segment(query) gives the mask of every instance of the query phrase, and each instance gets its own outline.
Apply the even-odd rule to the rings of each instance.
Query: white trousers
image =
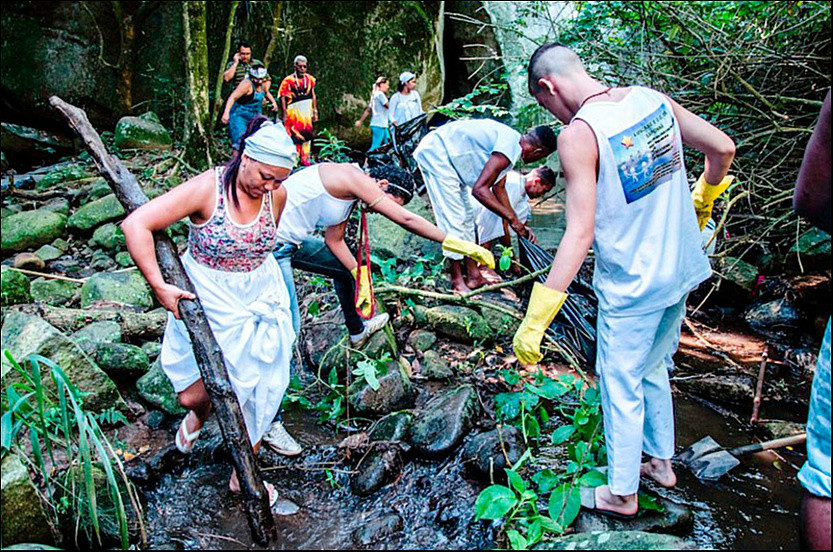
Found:
[[[604,312],[599,312],[597,327],[597,370],[599,374],[608,462],[608,483],[612,493],[621,496],[634,494],[638,491],[640,466],[643,453],[658,459],[671,459],[674,453],[674,415],[667,366],[678,345],[680,327],[685,315],[685,297],[678,304],[656,312],[639,316],[606,316]]]
[[[427,189],[436,221],[436,225],[446,233],[461,239],[471,242],[476,243],[475,222],[475,213],[472,205],[469,187],[462,182],[452,167],[435,162],[430,162],[427,155],[417,149],[414,153],[414,157],[417,162]],[[451,252],[443,251],[444,256],[453,260],[462,260],[463,255]]]

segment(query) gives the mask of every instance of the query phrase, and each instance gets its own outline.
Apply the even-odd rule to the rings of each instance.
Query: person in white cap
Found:
[[[424,113],[419,93],[416,90],[416,75],[408,71],[400,73],[397,91],[392,97],[389,103],[389,112],[390,124],[395,125],[400,125]]]
[[[140,207],[126,218],[122,226],[129,252],[164,308],[169,311],[160,357],[161,366],[177,393],[180,404],[189,410],[178,430],[175,440],[177,448],[184,453],[190,452],[211,409],[211,403],[202,380],[185,325],[179,318],[178,303],[182,300],[196,300],[194,295],[164,281],[156,259],[153,232],[159,232],[187,216],[190,222],[188,247],[181,260],[202,304],[210,327],[222,351],[231,384],[241,407],[250,440],[256,450],[276,414],[289,381],[289,366],[295,333],[292,327],[290,301],[282,274],[272,254],[277,238],[278,221],[286,201],[286,193],[282,186],[296,162],[296,148],[283,127],[258,116],[252,120],[242,139],[243,147],[226,166],[210,169]],[[229,484],[231,492],[239,492],[240,484],[234,471]],[[272,504],[278,496],[273,485],[265,483]]]
[[[311,162],[310,156],[311,142],[314,135],[313,124],[318,121],[318,105],[315,91],[316,79],[307,72],[308,66],[308,59],[302,55],[297,55],[294,60],[294,72],[283,79],[279,88],[278,94],[280,98],[284,122],[286,129],[296,146],[301,165],[308,166]]]

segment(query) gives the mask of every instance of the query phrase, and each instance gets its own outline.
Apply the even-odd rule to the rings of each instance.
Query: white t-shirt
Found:
[[[509,126],[490,119],[470,119],[450,122],[427,134],[415,150],[428,165],[437,164],[450,166],[466,186],[472,189],[492,153],[500,153],[507,157],[509,164],[496,178],[496,182],[505,176],[521,157],[520,134]]]
[[[526,177],[518,172],[510,171],[506,176],[505,187],[510,204],[521,222],[526,223],[530,216],[531,212],[529,200],[525,187]],[[481,244],[500,237],[504,235],[503,219],[473,198],[471,204],[475,211],[475,221],[478,239]],[[514,231],[509,227],[509,235],[515,235]]]
[[[415,89],[406,95],[398,92],[393,95],[389,103],[390,113],[390,119],[392,123],[401,124],[406,122],[416,117],[424,112],[422,107],[420,95]]]
[[[596,259],[593,283],[599,300],[600,311],[609,316],[636,316],[667,308],[676,304],[695,287],[711,275],[710,265],[702,247],[701,238],[686,176],[680,128],[668,99],[656,91],[642,87],[634,87],[618,102],[596,102],[585,105],[574,117],[587,123],[595,133],[599,154],[599,173],[597,182],[594,248]]]
[[[388,100],[386,96],[383,92],[377,90],[373,95],[370,103],[372,116],[371,114],[370,126],[387,128],[389,115]]]

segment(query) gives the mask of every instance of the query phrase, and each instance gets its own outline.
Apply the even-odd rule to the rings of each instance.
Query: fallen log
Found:
[[[11,311],[18,311],[39,316],[53,326],[66,333],[73,332],[93,322],[110,321],[118,323],[121,328],[123,336],[127,338],[148,337],[159,337],[163,335],[167,318],[167,312],[160,308],[149,312],[137,312],[123,308],[106,309],[102,308],[88,308],[84,309],[59,307],[41,304],[26,304],[7,307]]]
[[[224,440],[231,453],[233,465],[236,469],[245,503],[254,540],[263,545],[273,545],[277,539],[277,530],[262,480],[248,436],[242,412],[229,380],[222,353],[209,326],[203,309],[199,301],[179,300],[179,313],[188,330],[204,385],[211,399]],[[129,213],[148,201],[136,179],[120,161],[110,155],[83,110],[65,102],[57,96],[52,96],[49,103],[64,115],[70,126],[81,139],[99,171],[110,185],[118,199]],[[182,289],[196,293],[181,263],[175,246],[164,233],[155,233],[156,256],[165,281]]]

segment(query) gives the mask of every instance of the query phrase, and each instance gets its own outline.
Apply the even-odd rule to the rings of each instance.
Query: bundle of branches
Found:
[[[802,155],[830,85],[831,35],[830,2],[698,2],[576,2],[577,15],[563,24],[554,39],[577,50],[594,74],[615,85],[649,85],[678,100],[682,105],[724,130],[737,144],[737,156],[731,172],[738,177],[738,185],[729,195],[748,194],[732,206],[718,244],[718,255],[741,257],[762,268],[766,258],[785,259],[789,250],[810,226],[798,220],[792,210],[791,199]],[[687,157],[691,179],[702,172],[702,155],[690,151]],[[715,209],[719,221],[727,204]]]
[[[567,288],[568,298],[548,329],[548,333],[585,366],[593,366],[595,361],[595,343],[596,339],[595,324],[598,303],[594,293],[588,284],[578,278]],[[538,272],[553,265],[553,256],[539,246],[519,236],[520,259],[523,265],[532,272]],[[537,280],[541,283],[546,282],[547,272],[537,275]]]

